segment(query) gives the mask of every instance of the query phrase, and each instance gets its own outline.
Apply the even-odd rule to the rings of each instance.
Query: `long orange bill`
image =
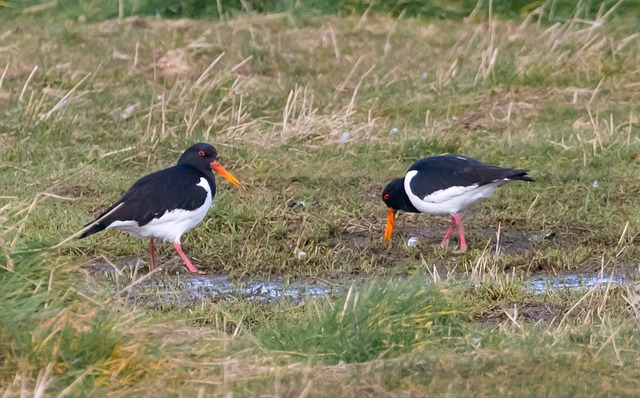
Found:
[[[389,241],[392,235],[393,227],[395,219],[395,216],[396,210],[392,209],[394,208],[389,207],[388,216],[384,235],[384,239],[385,241]]]
[[[235,177],[229,172],[221,165],[219,164],[217,160],[214,161],[210,163],[210,164],[213,170],[214,170],[224,178],[232,184],[237,187],[240,187],[240,183],[238,179]]]

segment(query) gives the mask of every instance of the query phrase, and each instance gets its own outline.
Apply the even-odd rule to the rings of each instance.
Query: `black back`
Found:
[[[82,238],[103,230],[115,221],[136,220],[140,226],[146,225],[155,218],[159,218],[167,212],[177,209],[194,210],[201,206],[206,201],[207,191],[202,187],[197,185],[203,177],[208,182],[211,189],[212,201],[216,191],[215,179],[211,171],[210,162],[217,159],[217,153],[214,147],[205,143],[198,143],[189,148],[180,158],[177,165],[145,176],[134,183],[124,196],[98,216],[94,222],[88,224],[96,223],[78,238]],[[117,207],[113,213],[107,214]]]
[[[512,180],[535,181],[527,175],[528,170],[507,168],[503,168],[466,157],[450,155],[444,155],[425,158],[412,165],[408,171],[417,170],[417,175],[413,177],[410,183],[410,189],[416,196],[423,198],[431,193],[455,186],[463,186],[484,185],[501,180]]]

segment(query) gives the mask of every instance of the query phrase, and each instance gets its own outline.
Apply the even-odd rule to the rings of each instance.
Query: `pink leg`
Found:
[[[453,214],[452,217],[455,221],[458,226],[460,245],[460,251],[464,253],[467,249],[467,245],[465,240],[464,231],[463,225],[462,222],[460,215],[456,214]]]
[[[456,225],[456,222],[454,217],[452,216],[451,222],[449,227],[445,234],[443,240],[440,245],[442,248],[446,248],[448,245],[450,237]]]
[[[155,258],[155,252],[154,254],[155,248],[154,240],[153,238],[149,240],[150,259],[150,268],[151,270],[155,270],[156,269]]]
[[[175,242],[174,241],[173,246],[180,256],[185,263],[185,264],[190,272],[201,274],[205,274],[205,272],[199,270],[194,267],[190,261],[183,252],[181,248],[181,246],[179,242]]]

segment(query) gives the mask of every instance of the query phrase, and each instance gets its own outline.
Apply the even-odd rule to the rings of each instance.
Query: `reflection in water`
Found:
[[[577,274],[555,275],[548,275],[532,277],[526,280],[524,285],[527,290],[535,294],[541,294],[551,290],[572,290],[576,291],[589,289],[596,285],[606,286],[607,284],[618,285],[625,283],[623,276],[605,276],[597,273],[595,274]]]
[[[131,289],[129,298],[134,301],[143,301],[149,303],[173,303],[181,301],[215,301],[228,300],[232,301],[249,300],[272,303],[284,301],[299,303],[310,297],[315,298],[325,296],[330,297],[344,290],[356,280],[343,280],[338,285],[327,282],[309,281],[289,281],[279,277],[274,280],[267,280],[237,281],[223,275],[211,276],[193,276],[189,275],[171,276],[167,275],[159,279],[152,278],[148,280],[142,281]],[[542,294],[551,290],[574,291],[586,290],[598,285],[606,286],[607,284],[618,285],[632,282],[626,280],[621,276],[605,276],[596,273],[585,274],[545,275],[527,278],[523,282],[523,289],[534,294]],[[425,277],[425,286],[432,283],[431,279]]]
[[[266,302],[278,302],[284,300],[292,302],[301,302],[307,297],[317,297],[337,292],[340,288],[327,284],[302,282],[304,281],[286,282],[281,278],[268,281],[252,281],[242,282],[231,280],[226,276],[186,276],[182,275],[179,277],[167,276],[160,280],[151,279],[139,284],[132,289],[134,299],[144,297],[146,302],[150,297],[153,301],[168,302],[174,302],[180,299],[185,300],[254,300]],[[147,296],[146,292],[154,292]]]

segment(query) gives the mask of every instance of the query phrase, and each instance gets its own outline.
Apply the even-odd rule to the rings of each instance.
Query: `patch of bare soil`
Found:
[[[176,48],[168,51],[147,68],[147,72],[164,78],[170,80],[176,79],[180,77],[189,77],[194,74],[195,74],[196,70],[193,66],[190,54],[183,48]]]
[[[536,240],[538,235],[535,231],[523,231],[511,226],[501,228],[498,235],[498,227],[480,227],[470,222],[465,228],[465,235],[469,249],[483,249],[486,247],[490,252],[495,252],[498,246],[501,254],[510,255],[521,255],[534,250],[532,242]],[[411,236],[417,238],[421,245],[428,246],[439,247],[439,246],[450,223],[444,219],[432,217],[422,225],[406,224],[402,227],[403,231],[397,235],[403,236],[408,240]],[[455,230],[450,240],[448,250],[456,250],[459,248],[458,232]]]
[[[513,319],[520,321],[524,320],[535,323],[540,322],[548,324],[564,314],[567,308],[552,304],[540,302],[532,302],[522,301],[520,302],[508,302],[493,308],[482,316],[473,320],[483,323],[501,323]]]

